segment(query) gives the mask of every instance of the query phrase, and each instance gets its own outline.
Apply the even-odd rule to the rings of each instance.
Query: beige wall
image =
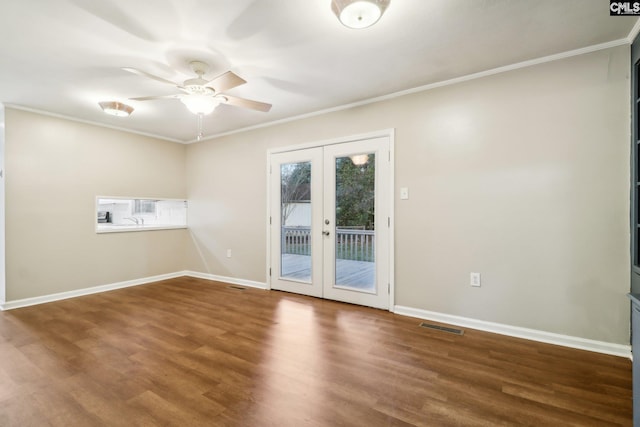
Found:
[[[7,301],[74,290],[180,271],[184,268],[185,245],[188,241],[188,231],[179,230],[102,234],[95,234],[95,199],[97,195],[118,196],[184,198],[186,194],[185,179],[185,146],[175,143],[8,108],[6,112],[6,281]]]
[[[465,317],[620,344],[629,343],[629,305],[625,296],[629,288],[629,46],[622,46],[355,108],[187,146],[187,182],[192,240],[197,244],[187,252],[186,267],[197,271],[264,282],[266,249],[266,153],[269,148],[299,144],[390,128],[396,128],[395,188],[410,187],[410,200],[396,200],[396,304]],[[482,288],[469,287],[469,272],[482,272]],[[225,258],[226,248],[233,249],[233,258]]]

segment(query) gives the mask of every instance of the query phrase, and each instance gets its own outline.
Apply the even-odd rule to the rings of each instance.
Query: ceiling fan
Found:
[[[155,75],[133,68],[126,67],[121,69],[132,73],[174,86],[184,93],[162,96],[148,96],[129,99],[139,101],[163,99],[179,99],[190,111],[199,116],[210,114],[219,104],[225,104],[266,112],[270,110],[271,104],[256,101],[227,95],[223,92],[246,83],[246,81],[231,71],[226,72],[210,80],[204,79],[204,75],[209,69],[208,64],[200,61],[191,61],[189,65],[197,77],[185,80],[183,84],[179,84]]]

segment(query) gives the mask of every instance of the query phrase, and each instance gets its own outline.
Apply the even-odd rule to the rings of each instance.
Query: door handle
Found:
[[[330,232],[328,231],[323,231],[323,235],[328,236],[330,235]]]

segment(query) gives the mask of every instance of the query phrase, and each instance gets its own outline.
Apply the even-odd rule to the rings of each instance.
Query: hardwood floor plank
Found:
[[[111,426],[204,425],[238,427],[243,426],[372,426],[631,426],[631,362],[627,359],[566,348],[467,329],[462,337],[419,327],[419,320],[379,310],[275,291],[230,289],[227,284],[186,277],[0,313],[0,426]]]
[[[27,344],[16,347],[29,361],[41,371],[43,375],[58,379],[66,378],[77,373],[78,369],[68,360],[59,358],[54,352],[40,343],[36,343]],[[0,355],[0,360],[3,360]]]
[[[199,413],[173,404],[172,402],[162,398],[151,391],[145,391],[145,392],[129,400],[128,403],[131,407],[137,408],[142,412],[148,413],[152,417],[154,425],[173,426],[178,427],[204,425],[209,421]]]
[[[523,398],[529,401],[537,402],[545,405],[567,410],[578,414],[582,414],[595,420],[599,420],[603,423],[610,421],[614,423],[624,423],[628,418],[630,414],[626,407],[622,409],[610,406],[605,403],[600,403],[601,399],[597,402],[575,398],[575,396],[569,396],[563,393],[542,393],[537,391],[533,391],[525,387],[513,385],[505,385],[502,389],[503,393]]]
[[[55,425],[49,420],[48,414],[43,413],[40,409],[31,403],[31,401],[23,396],[15,396],[7,399],[0,400],[0,425],[5,426],[28,426],[30,427],[51,426]]]
[[[60,390],[64,390],[65,394],[69,395],[85,412],[94,416],[99,419],[102,424],[109,426],[129,426],[139,424],[146,414],[135,411],[135,408],[126,405],[120,397],[118,388],[108,388],[108,384],[101,384],[97,382],[85,375],[80,374],[57,383]]]
[[[76,401],[68,394],[66,389],[60,387],[54,382],[30,395],[28,399],[29,404],[28,411],[30,412],[35,408],[38,414],[46,414],[46,422],[53,426],[59,427],[78,426],[101,426],[106,424],[100,420],[97,416],[88,412]]]
[[[524,396],[511,395],[500,390],[471,386],[459,379],[440,379],[438,385],[448,391],[448,399],[436,412],[450,416],[454,419],[464,413],[464,419],[469,419],[480,425],[511,425],[550,426],[575,426],[616,425],[613,423],[609,423],[560,408],[553,405],[546,405],[534,399],[529,399]],[[435,410],[433,402],[428,402],[424,408],[429,414]],[[440,411],[440,408],[447,408],[445,412]]]
[[[553,392],[556,395],[564,396],[581,401],[587,404],[590,402],[594,404],[601,405],[614,409],[620,413],[628,412],[628,403],[618,395],[609,394],[605,391],[599,390],[587,390],[563,384],[554,383],[552,386]]]
[[[157,389],[170,391],[176,394],[198,395],[206,392],[219,383],[215,380],[190,369],[185,368],[176,363],[172,360],[167,359],[164,355],[153,352],[140,352],[130,358],[136,361],[140,367],[136,374],[147,380],[150,384],[150,389],[155,390]]]

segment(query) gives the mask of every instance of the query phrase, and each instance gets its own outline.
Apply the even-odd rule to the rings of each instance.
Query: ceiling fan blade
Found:
[[[172,99],[179,98],[183,95],[166,95],[164,96],[150,96],[133,98],[129,98],[130,100],[139,101],[155,100],[160,99]]]
[[[231,71],[227,71],[221,75],[211,80],[207,85],[213,88],[216,93],[220,93],[232,88],[239,86],[246,83],[246,81]]]
[[[271,109],[272,105],[270,104],[247,99],[230,96],[225,94],[226,95],[221,95],[226,99],[226,103],[230,105],[251,109],[264,112],[268,112]]]
[[[123,67],[122,70],[124,70],[134,74],[152,79],[157,81],[175,86],[180,86],[174,82],[171,81],[155,75],[148,73],[144,71],[133,68],[127,67]]]

